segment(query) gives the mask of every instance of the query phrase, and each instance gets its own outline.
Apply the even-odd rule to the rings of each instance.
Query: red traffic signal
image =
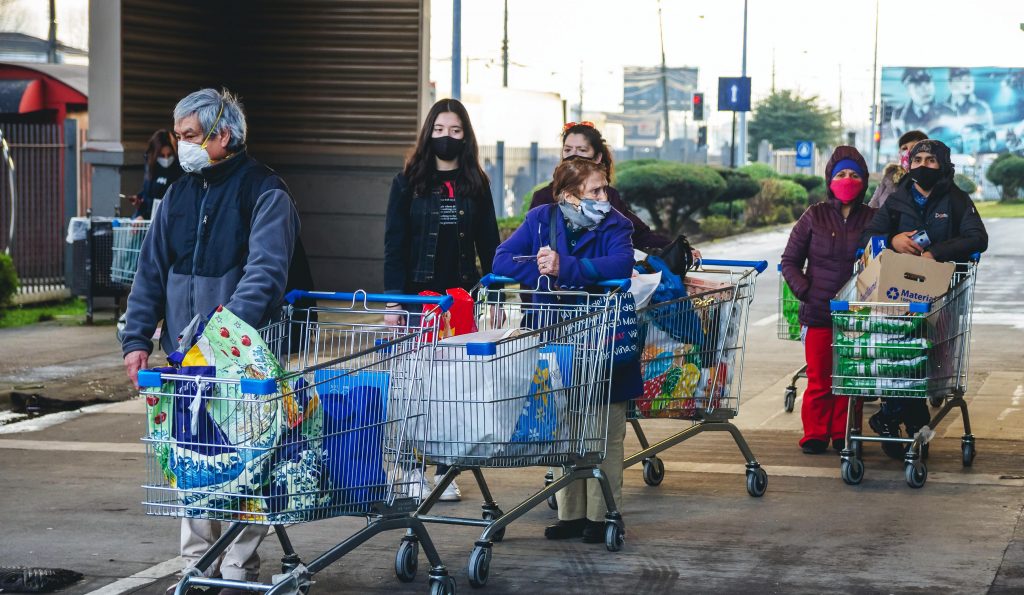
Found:
[[[692,97],[692,103],[693,117],[695,121],[699,121],[704,120],[704,93],[694,93]]]

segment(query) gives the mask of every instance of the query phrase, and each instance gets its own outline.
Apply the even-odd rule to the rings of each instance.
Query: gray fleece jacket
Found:
[[[223,305],[250,325],[258,328],[269,322],[282,304],[292,255],[300,227],[298,215],[287,187],[278,175],[243,152],[182,178],[170,187],[143,243],[137,271],[129,298],[122,344],[123,355],[140,350],[152,353],[153,346],[151,338],[162,319],[161,348],[169,355],[177,346],[180,333],[196,314],[207,316],[219,305]]]

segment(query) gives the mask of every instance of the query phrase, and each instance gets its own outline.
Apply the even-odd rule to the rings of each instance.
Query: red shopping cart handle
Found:
[[[768,262],[763,260],[759,261],[708,259],[703,258],[698,261],[700,265],[721,266],[743,268],[752,268],[756,270],[758,274],[764,272],[768,266]]]
[[[480,284],[485,287],[497,284],[520,284],[518,280],[510,277],[502,276],[491,273],[486,275],[480,279]],[[617,289],[624,292],[630,288],[631,283],[629,279],[615,279],[611,280],[601,281],[594,284],[596,286],[608,289]]]
[[[390,303],[428,305],[438,305],[442,311],[446,311],[454,304],[454,298],[450,296],[430,296],[395,294],[384,294],[368,293],[362,290],[354,292],[329,292],[297,290],[289,291],[285,298],[291,305],[301,299],[307,298],[319,300],[355,302],[361,300],[365,303]]]

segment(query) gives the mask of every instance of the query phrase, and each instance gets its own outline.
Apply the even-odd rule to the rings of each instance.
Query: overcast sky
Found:
[[[49,3],[45,0],[0,0],[0,30],[21,32],[38,38],[47,39],[49,32]],[[88,49],[88,0],[56,0],[58,27],[58,40],[75,48]]]
[[[573,104],[578,100],[580,61],[583,69],[584,108],[588,110],[621,111],[623,65],[660,65],[658,0],[509,0],[510,87],[559,92]],[[834,107],[838,106],[841,80],[843,119],[847,129],[867,127],[871,98],[875,0],[753,0],[749,2],[747,72],[752,78],[754,101],[770,92],[774,56],[776,86],[819,96]],[[923,2],[880,0],[878,66],[886,66],[1024,66],[1024,0],[927,0]],[[717,77],[741,75],[743,0],[662,0],[667,66],[698,66],[701,86],[708,106],[717,106]],[[470,84],[500,85],[503,0],[462,0],[462,40],[463,72],[469,66]],[[431,0],[431,79],[437,82],[438,98],[450,93],[451,65],[452,0]],[[732,114],[710,112],[712,125],[727,126]]]

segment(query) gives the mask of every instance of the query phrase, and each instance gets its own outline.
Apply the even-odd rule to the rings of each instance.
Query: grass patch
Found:
[[[79,298],[75,298],[47,304],[37,305],[13,306],[4,310],[0,310],[0,328],[15,328],[53,320],[63,317],[84,317],[86,310],[85,301]]]
[[[982,218],[1024,218],[1024,200],[1016,201],[984,201],[975,203]]]

